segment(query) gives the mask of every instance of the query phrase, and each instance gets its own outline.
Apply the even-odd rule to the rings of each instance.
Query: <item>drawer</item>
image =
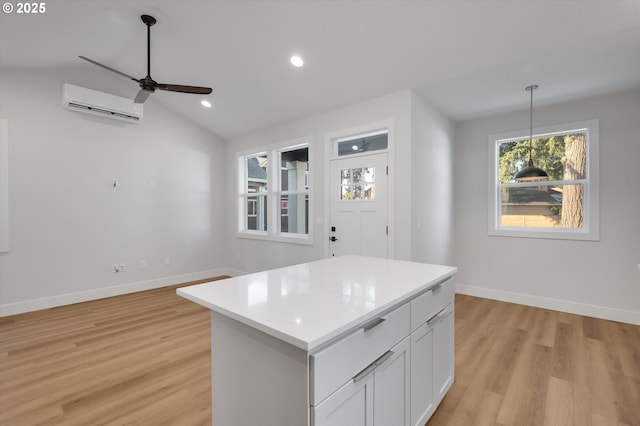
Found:
[[[455,280],[453,276],[449,278],[433,287],[425,293],[412,300],[410,304],[411,308],[411,331],[415,330],[435,315],[445,307],[454,301],[455,295]]]
[[[355,331],[349,335],[310,357],[310,402],[312,406],[316,406],[328,396],[350,380],[404,338],[410,334],[410,305],[406,303],[400,307],[375,319],[363,324]]]

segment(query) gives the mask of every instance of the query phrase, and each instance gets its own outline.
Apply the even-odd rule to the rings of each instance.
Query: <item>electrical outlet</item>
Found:
[[[120,272],[119,265],[117,264],[113,264],[112,267],[112,271],[113,273],[117,273]]]
[[[147,268],[147,261],[145,260],[141,260],[140,263],[140,268],[143,269]]]
[[[126,269],[126,264],[124,263],[120,263],[119,266],[119,270],[120,272],[124,272]]]

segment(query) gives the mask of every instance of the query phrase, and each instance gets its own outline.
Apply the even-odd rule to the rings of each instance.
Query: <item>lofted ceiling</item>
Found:
[[[207,97],[214,107],[204,109],[199,102],[204,96],[157,92],[146,102],[162,104],[228,140],[246,133],[405,89],[413,89],[424,99],[456,121],[528,107],[529,98],[523,87],[534,83],[541,85],[535,95],[536,106],[640,87],[640,0],[563,1],[559,0],[443,1],[267,1],[49,1],[43,14],[0,13],[0,68],[47,69],[66,74],[69,82],[133,98],[138,90],[137,84],[80,60],[80,54],[141,79],[146,73],[146,29],[139,16],[148,13],[158,20],[152,31],[152,77],[159,82],[214,87],[214,93]],[[303,68],[293,68],[288,59],[298,53],[305,61]]]

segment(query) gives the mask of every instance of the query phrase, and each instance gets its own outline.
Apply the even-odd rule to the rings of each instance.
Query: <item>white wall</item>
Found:
[[[411,255],[410,230],[411,213],[410,208],[410,189],[405,183],[410,180],[410,167],[405,166],[410,163],[411,154],[410,137],[410,109],[411,91],[401,91],[393,94],[314,116],[290,122],[233,140],[228,143],[226,155],[227,176],[236,178],[236,154],[250,149],[272,145],[306,136],[312,136],[312,155],[310,167],[312,172],[313,195],[313,210],[309,216],[314,235],[314,245],[291,244],[236,238],[236,201],[235,184],[228,184],[227,205],[235,207],[230,209],[228,238],[230,251],[229,265],[233,270],[252,272],[325,258],[325,246],[328,240],[328,221],[324,188],[327,184],[325,167],[329,148],[325,140],[326,134],[387,120],[393,120],[395,131],[395,165],[402,165],[395,168],[396,187],[389,189],[394,191],[395,201],[395,223],[391,225],[396,234],[395,257],[399,259],[409,259]],[[316,226],[316,217],[323,217],[324,226]],[[389,165],[392,169],[390,173],[394,173],[394,165]]]
[[[145,104],[145,117],[140,124],[129,124],[65,110],[60,105],[62,82],[87,85],[88,81],[83,75],[69,71],[31,71],[2,69],[0,81],[0,117],[8,120],[9,136],[10,252],[0,254],[0,314],[5,315],[165,285],[219,274],[226,265],[226,248],[222,243],[226,216],[223,198],[225,179],[223,161],[224,143],[213,135],[168,111],[152,100]],[[113,273],[110,266],[115,263],[126,263],[126,272]],[[121,187],[115,189],[110,186],[113,178],[118,178]],[[148,268],[140,269],[140,260],[146,260]],[[103,86],[112,83],[106,72]],[[169,267],[163,263],[166,257],[172,258]],[[114,87],[124,87],[119,81]],[[92,88],[106,90],[93,84]],[[156,187],[149,185],[155,179]]]
[[[488,135],[528,128],[528,110],[461,123],[456,128],[455,170],[456,218],[456,262],[460,269],[458,277],[459,291],[476,295],[640,324],[640,225],[640,168],[638,164],[640,157],[640,90],[535,108],[535,126],[543,126],[599,118],[600,136],[600,242],[498,237],[489,237],[487,233],[487,177]]]
[[[454,123],[414,94],[412,94],[411,103],[411,214],[411,260],[420,262],[451,265],[455,264],[453,243],[454,239],[454,176],[453,172],[454,132]]]

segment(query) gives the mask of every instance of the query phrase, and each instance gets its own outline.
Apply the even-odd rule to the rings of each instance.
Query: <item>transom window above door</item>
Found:
[[[344,137],[334,140],[334,156],[339,157],[366,153],[374,151],[386,150],[388,147],[388,129],[382,130]]]

